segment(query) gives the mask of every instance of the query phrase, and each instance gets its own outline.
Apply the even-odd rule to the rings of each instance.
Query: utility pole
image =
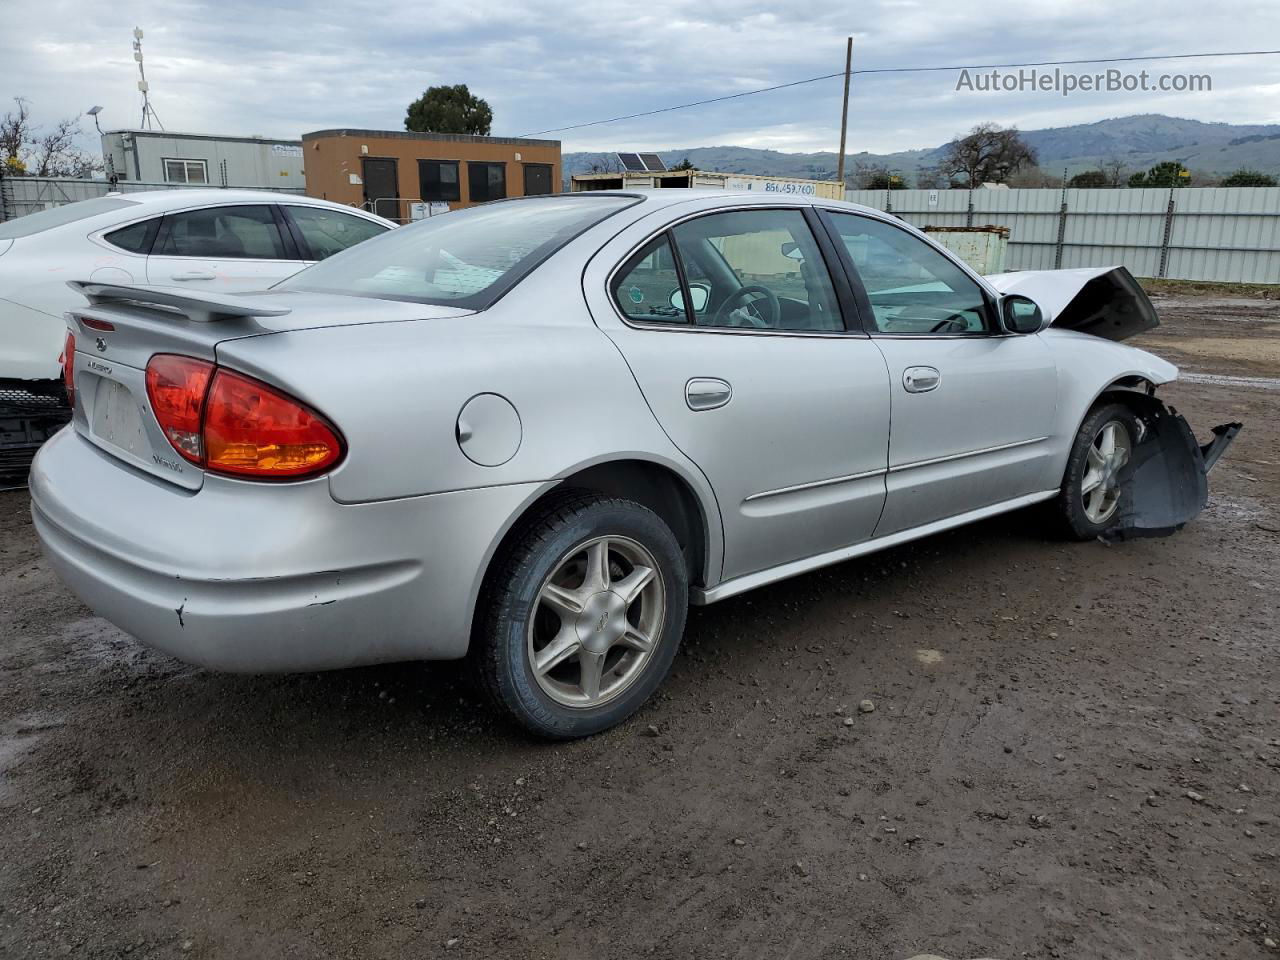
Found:
[[[845,165],[845,161],[849,95],[851,72],[852,37],[848,37],[846,51],[846,65],[845,69],[840,142],[838,161],[837,177],[841,185],[841,196],[843,200]]]

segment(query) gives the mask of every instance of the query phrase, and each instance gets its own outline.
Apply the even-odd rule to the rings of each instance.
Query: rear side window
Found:
[[[373,221],[327,208],[289,205],[284,207],[301,234],[310,251],[311,259],[323,260],[354,245],[386,231],[389,227]]]
[[[150,251],[160,224],[160,217],[135,223],[104,235],[104,239],[113,245],[128,252],[143,255],[147,255]]]
[[[681,289],[680,279],[668,235],[664,233],[652,240],[627,262],[614,278],[612,285],[614,298],[619,308],[629,320],[642,323],[668,323],[685,324],[689,322]]]
[[[277,285],[276,289],[291,289],[485,309],[562,246],[597,223],[638,201],[626,196],[578,196],[519,199],[447,213],[384,233],[304,270]]]
[[[115,211],[120,211],[138,205],[138,202],[116,197],[101,197],[68,204],[17,218],[0,224],[0,240],[27,237],[46,230]]]
[[[244,258],[257,259],[287,259],[291,258],[269,205],[242,205],[186,211],[168,215],[152,255],[197,257],[212,259]]]

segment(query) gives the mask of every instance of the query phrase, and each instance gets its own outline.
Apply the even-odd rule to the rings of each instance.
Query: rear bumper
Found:
[[[210,476],[196,494],[137,472],[94,447],[69,428],[44,445],[33,464],[30,481],[34,522],[52,566],[65,583],[96,612],[145,643],[191,663],[233,672],[316,670],[399,660],[456,658],[465,655],[480,578],[511,517],[541,490],[541,484],[512,485],[364,504],[339,504],[332,499],[326,478],[290,484],[257,484]]]

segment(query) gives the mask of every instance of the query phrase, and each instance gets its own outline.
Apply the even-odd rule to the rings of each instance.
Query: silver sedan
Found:
[[[64,375],[75,419],[38,454],[31,477],[34,522],[57,572],[92,608],[144,642],[195,663],[234,672],[311,670],[399,660],[470,658],[495,701],[528,729],[548,737],[582,737],[618,723],[643,704],[670,670],[690,602],[702,604],[982,518],[1043,502],[1067,537],[1083,540],[1172,533],[1205,505],[1208,471],[1239,427],[1225,424],[1205,446],[1153,394],[1177,374],[1172,364],[1117,341],[1158,322],[1149,300],[1124,268],[979,276],[921,233],[882,213],[834,201],[679,191],[531,197],[475,207],[376,237],[255,295],[79,282],[88,304],[69,313]]]

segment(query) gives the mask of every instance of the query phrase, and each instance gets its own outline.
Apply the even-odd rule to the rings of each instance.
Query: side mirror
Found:
[[[690,298],[692,302],[693,312],[702,312],[705,308],[709,299],[710,291],[709,286],[699,283],[691,283],[690,288]],[[672,307],[681,310],[685,309],[680,289],[672,290],[668,300]]]
[[[1018,334],[1036,334],[1048,325],[1038,304],[1026,297],[1018,295],[1009,295],[1001,299],[1001,316],[1004,328],[1008,332]]]
[[[799,248],[798,242],[789,241],[781,244],[780,251],[783,256],[798,262],[803,262],[804,258],[804,254]]]

